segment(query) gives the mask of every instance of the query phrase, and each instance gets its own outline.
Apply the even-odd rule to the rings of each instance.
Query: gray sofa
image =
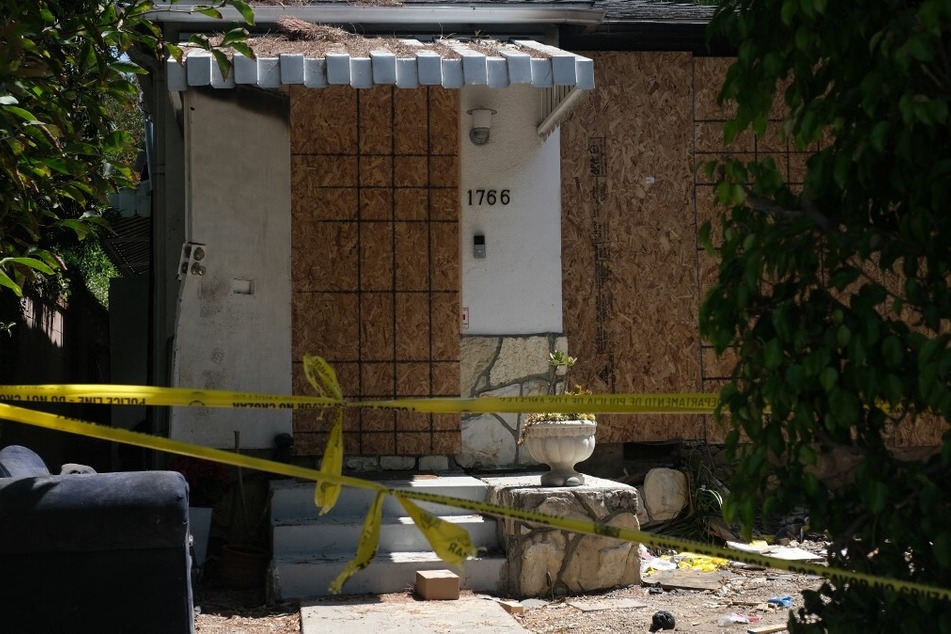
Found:
[[[42,459],[28,448],[13,445],[0,450],[0,631],[9,632],[191,633],[194,629],[188,538],[188,487],[181,473],[166,471],[51,475]]]

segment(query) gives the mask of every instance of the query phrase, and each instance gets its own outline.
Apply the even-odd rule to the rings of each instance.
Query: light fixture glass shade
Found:
[[[470,129],[469,137],[471,142],[477,145],[483,145],[488,142],[490,134],[491,118],[497,111],[492,109],[479,107],[469,110],[468,113],[472,118],[472,126]]]

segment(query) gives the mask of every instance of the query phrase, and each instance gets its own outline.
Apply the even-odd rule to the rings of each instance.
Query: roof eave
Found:
[[[464,24],[503,25],[573,25],[592,28],[602,23],[605,12],[593,9],[547,5],[513,6],[474,3],[469,5],[415,6],[354,6],[350,5],[270,6],[254,7],[256,27],[276,24],[280,18],[291,17],[320,24],[383,25],[395,27],[428,24],[447,26]],[[241,14],[232,7],[220,8],[221,19],[210,17],[194,10],[199,5],[178,3],[174,5],[164,3],[156,5],[149,15],[156,22],[182,25],[192,29],[202,27],[220,29],[222,22],[244,22]]]

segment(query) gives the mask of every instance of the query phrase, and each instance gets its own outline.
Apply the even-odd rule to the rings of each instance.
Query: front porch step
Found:
[[[362,530],[364,517],[328,517],[289,524],[273,524],[272,537],[273,554],[275,558],[290,558],[300,556],[335,558],[342,555],[355,553]],[[384,517],[381,523],[378,552],[389,553],[424,551],[430,548],[429,542],[409,517]],[[496,523],[479,515],[447,515],[442,518],[467,530],[474,545],[478,548],[492,549],[497,547],[498,541]]]
[[[377,594],[401,592],[415,587],[415,572],[419,570],[448,569],[448,565],[431,552],[402,552],[378,555],[369,567],[354,574],[343,587],[343,594]],[[274,559],[269,570],[269,596],[279,601],[329,595],[328,588],[353,557],[352,556],[333,559]],[[496,592],[500,590],[502,573],[506,561],[503,554],[483,556],[466,561],[463,571],[455,571],[460,577],[460,587],[479,592]]]
[[[314,501],[314,483],[280,479],[271,483],[271,522],[273,557],[268,574],[269,599],[279,601],[327,595],[329,586],[355,556],[364,521],[376,492],[370,490],[344,487],[336,505],[329,513],[319,517]],[[448,564],[439,559],[399,502],[392,495],[384,499],[377,556],[369,567],[355,574],[342,589],[344,594],[359,594],[400,592],[415,585],[415,571],[449,568]],[[464,509],[429,503],[417,502],[419,506],[444,519],[466,529],[482,556],[466,562],[460,577],[460,587],[476,591],[499,591],[506,561],[500,550],[495,520]],[[482,502],[488,498],[488,485],[481,480],[463,475],[431,477],[417,476],[407,480],[389,480],[380,482],[389,489],[406,489]]]
[[[289,523],[332,516],[349,517],[356,516],[365,517],[376,493],[368,489],[343,487],[336,505],[326,516],[319,516],[314,501],[314,483],[291,480],[272,480],[271,523]],[[405,489],[477,501],[486,501],[488,488],[484,481],[465,475],[415,477],[408,480],[391,480],[379,481],[383,486],[393,489]],[[471,510],[417,501],[419,506],[439,516],[472,514]],[[386,496],[383,506],[383,516],[397,517],[407,515],[402,506],[393,496]]]

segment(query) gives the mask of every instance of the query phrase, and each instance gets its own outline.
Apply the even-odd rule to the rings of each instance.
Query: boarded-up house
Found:
[[[321,355],[335,367],[348,399],[534,394],[543,391],[549,351],[564,348],[580,359],[572,379],[595,392],[714,392],[726,371],[698,337],[698,306],[716,264],[698,248],[697,228],[712,212],[712,187],[694,167],[724,151],[716,94],[729,60],[706,48],[705,29],[711,7],[635,0],[594,0],[585,2],[454,2],[259,4],[253,42],[258,59],[237,58],[232,73],[224,77],[210,55],[191,50],[182,66],[173,61],[150,74],[145,93],[154,129],[150,381],[157,384],[278,393],[311,393],[300,366],[303,354]],[[345,422],[345,448],[352,466],[405,468],[443,466],[502,468],[528,463],[518,445],[519,415],[469,415],[351,410]],[[177,439],[230,448],[238,430],[245,448],[267,449],[278,433],[291,433],[298,456],[321,455],[328,423],[315,411],[173,408],[157,427]],[[708,416],[600,416],[598,443],[723,438]],[[750,156],[772,155],[793,183],[802,178],[805,158],[779,138],[778,125],[762,139],[740,137],[728,151]],[[190,33],[221,31],[221,23],[178,10],[156,14],[170,41],[186,41]],[[321,27],[281,25],[288,16]]]

